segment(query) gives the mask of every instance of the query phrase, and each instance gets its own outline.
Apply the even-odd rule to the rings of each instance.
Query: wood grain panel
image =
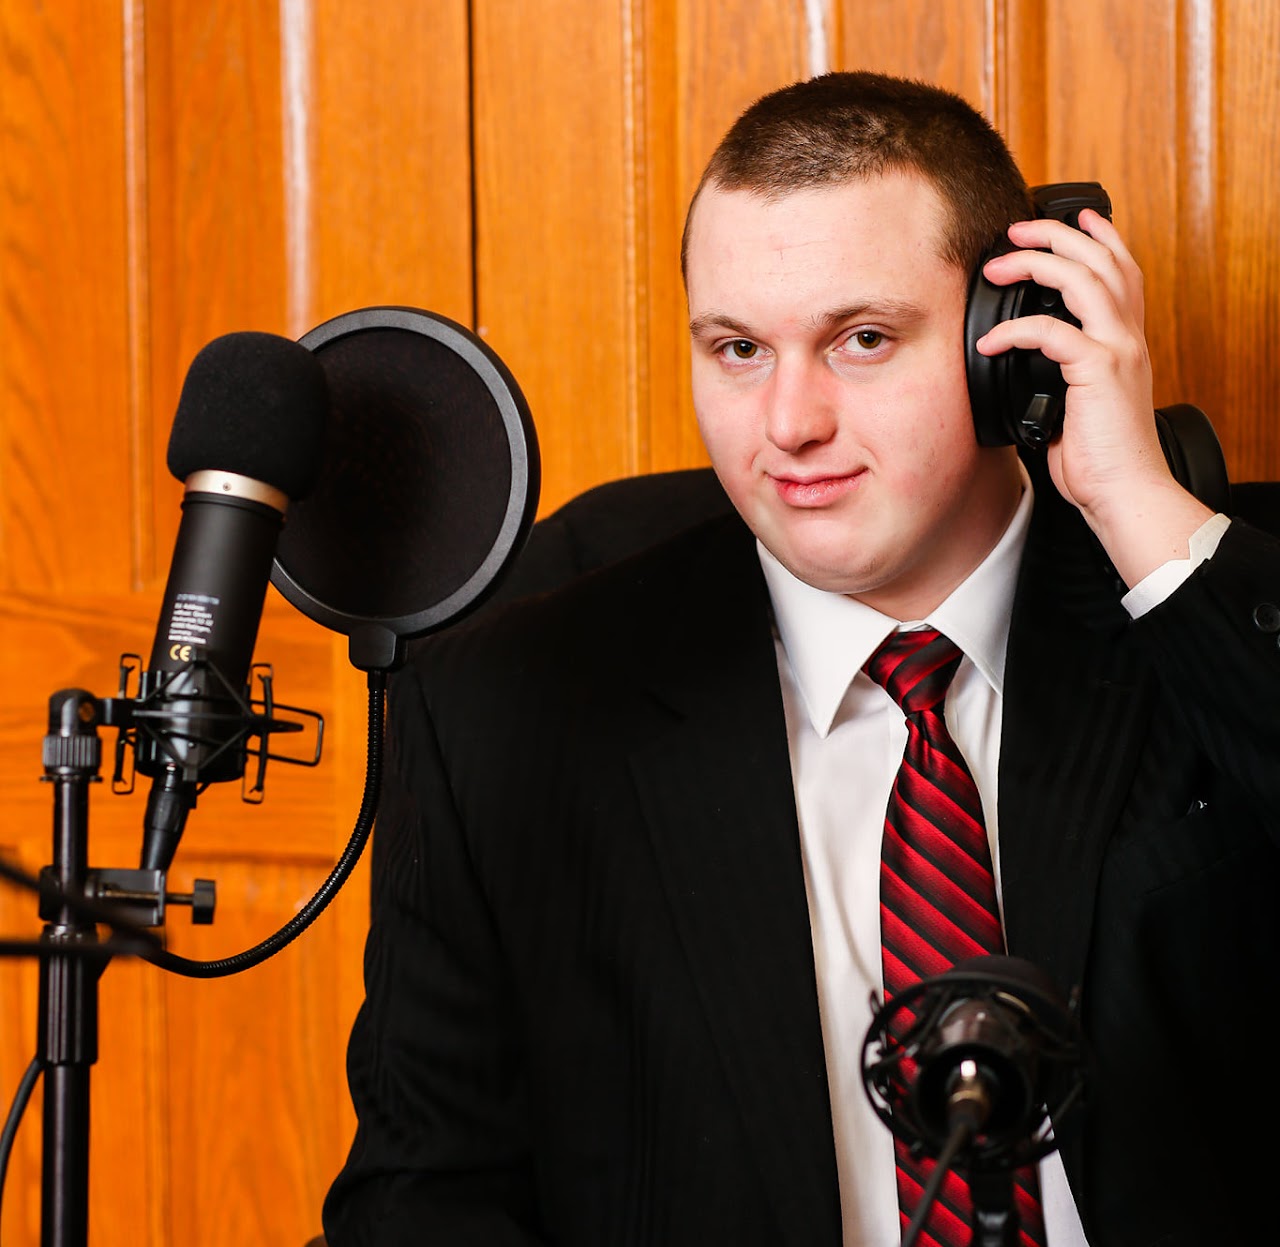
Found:
[[[35,962],[0,961],[0,1099],[6,1113],[26,1066],[36,1052],[37,1022],[37,971]],[[40,1188],[38,1180],[41,1151],[39,1086],[15,1142],[4,1194],[3,1216],[0,1220],[0,1242],[24,1246],[40,1242]],[[4,883],[0,885],[0,934],[12,938],[34,938],[40,927],[35,919],[35,900],[31,896]],[[0,837],[0,849],[10,861],[19,856],[19,845],[12,833],[13,825],[8,819]]]
[[[681,127],[678,142],[680,184],[687,199],[713,149],[738,115],[761,95],[810,75],[807,7],[803,0],[737,0],[713,5],[702,0],[682,0],[677,31],[678,79],[676,104]]]
[[[173,1055],[166,1103],[173,1148],[186,1162],[174,1165],[172,1242],[299,1244],[319,1229],[319,1210],[327,1186],[345,1156],[352,1124],[341,1082],[335,1082],[352,1016],[334,992],[335,925],[323,918],[295,946],[260,967],[233,978],[203,982],[168,976],[165,982],[165,1044]],[[217,875],[222,899],[221,936],[247,948],[264,924],[273,925],[310,895],[316,881],[313,869],[280,862],[268,873],[262,863],[203,860],[193,854],[184,865],[183,875]],[[173,930],[172,947],[187,954],[193,950],[198,932],[180,924]],[[196,1224],[199,1235],[188,1238],[185,1225]]]
[[[516,0],[477,0],[473,7],[477,328],[512,370],[529,402],[539,432],[543,472],[542,510],[551,509],[589,483],[629,473],[637,467],[632,390],[635,345],[630,336],[634,293],[629,272],[630,221],[633,216],[627,135],[629,102],[625,88],[623,4],[591,0],[549,0],[535,7]]]
[[[4,4],[0,9],[0,353],[0,587],[30,591],[94,591],[131,576],[131,476],[127,370],[125,202],[122,111],[121,22],[119,7],[84,1],[57,5]]]
[[[1149,4],[1138,10],[1120,0],[1110,3],[1095,0],[1089,5],[1050,4],[1046,26],[1047,52],[1046,111],[1048,118],[1046,165],[1051,180],[1091,179],[1100,181],[1112,195],[1115,221],[1146,278],[1146,325],[1154,375],[1156,404],[1192,398],[1179,371],[1176,345],[1178,321],[1176,227],[1179,196],[1179,101],[1177,33],[1171,6]]]
[[[1047,112],[1044,94],[1046,69],[1045,12],[1042,0],[997,0],[990,8],[990,24],[986,34],[988,57],[987,115],[1004,135],[1027,181],[1033,185],[1053,180],[1047,169]]]
[[[222,333],[248,329],[282,333],[288,328],[279,6],[248,0],[175,0],[145,5],[147,107],[146,182],[149,356],[151,364],[150,409],[156,414],[150,436],[156,476],[153,523],[157,553],[152,575],[164,579],[177,522],[180,487],[165,471],[165,453],[173,413],[186,369],[199,348]]]
[[[467,325],[472,325],[471,203],[468,3],[464,0],[400,0],[379,5],[378,20],[346,0],[322,0],[312,6],[316,74],[309,105],[313,182],[312,231],[315,286],[307,324],[293,326],[298,333],[341,312],[372,305],[399,304],[429,309]]]
[[[838,69],[865,69],[927,80],[957,92],[994,119],[989,66],[992,36],[988,19],[992,6],[985,0],[905,0],[874,0],[869,4],[841,3],[838,9]]]
[[[1280,334],[1280,175],[1275,152],[1280,131],[1280,84],[1275,69],[1280,60],[1280,8],[1266,0],[1218,1],[1214,29],[1218,78],[1213,95],[1221,112],[1216,120],[1221,148],[1215,189],[1214,250],[1199,255],[1201,282],[1219,287],[1225,304],[1221,320],[1210,320],[1213,304],[1196,314],[1181,341],[1184,352],[1195,360],[1198,374],[1218,375],[1214,406],[1231,433],[1229,461],[1237,478],[1274,479],[1280,476],[1280,425],[1275,416],[1276,396],[1280,389],[1280,363],[1275,346]]]
[[[1274,66],[1280,36],[1273,4],[1244,7],[1205,2],[1149,4],[1138,10],[1124,3],[1050,6],[1048,60],[1056,75],[1047,90],[1050,162],[1055,169],[1088,168],[1111,189],[1119,222],[1147,278],[1147,334],[1152,353],[1156,402],[1192,401],[1206,409],[1220,434],[1232,474],[1237,480],[1276,474],[1280,446],[1269,411],[1276,370],[1269,347],[1277,311],[1274,238],[1277,221],[1271,160],[1257,159],[1258,137],[1276,134],[1277,112]]]

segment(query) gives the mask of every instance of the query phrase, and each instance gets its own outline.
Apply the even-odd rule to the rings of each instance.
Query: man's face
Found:
[[[968,276],[941,257],[942,204],[933,188],[917,175],[896,173],[767,200],[750,192],[704,188],[693,211],[687,265],[693,393],[700,429],[715,469],[734,504],[766,547],[799,578],[822,589],[850,594],[899,619],[923,617],[978,564],[999,538],[1016,505],[1021,483],[1011,449],[980,449],[975,439],[965,376],[962,329]]]

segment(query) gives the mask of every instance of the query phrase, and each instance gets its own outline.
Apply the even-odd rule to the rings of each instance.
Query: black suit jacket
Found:
[[[325,1206],[329,1243],[626,1244],[840,1244],[838,1189],[799,840],[767,598],[750,534],[728,515],[553,594],[523,602],[426,645],[392,687],[392,762],[376,839],[374,919],[366,957],[368,997],[352,1036],[349,1079],[361,1123],[351,1155]],[[1093,1246],[1250,1241],[1255,1183],[1280,1157],[1273,1126],[1280,1100],[1268,1075],[1271,984],[1279,945],[1280,650],[1260,604],[1280,602],[1280,544],[1244,523],[1233,524],[1216,555],[1164,604],[1135,624],[1123,612],[1114,578],[1077,516],[1041,481],[1010,628],[1000,780],[1002,880],[1009,950],[1040,964],[1062,985],[1077,985],[1094,1067],[1089,1103],[1059,1129],[1067,1168]]]

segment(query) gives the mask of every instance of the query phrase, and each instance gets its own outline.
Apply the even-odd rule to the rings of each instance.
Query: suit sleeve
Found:
[[[1280,546],[1278,539],[1236,519],[1224,535],[1216,553],[1164,602],[1136,622],[1163,673],[1168,694],[1192,727],[1216,769],[1251,796],[1263,817],[1275,826],[1280,803]]]
[[[536,1233],[523,1079],[514,1037],[512,1000],[494,931],[467,855],[462,826],[451,799],[441,754],[416,673],[408,669],[392,683],[388,764],[375,840],[372,922],[365,955],[366,998],[351,1034],[347,1072],[359,1126],[349,1156],[324,1205],[324,1228],[330,1247],[396,1247],[422,1243],[522,1247],[541,1242]]]

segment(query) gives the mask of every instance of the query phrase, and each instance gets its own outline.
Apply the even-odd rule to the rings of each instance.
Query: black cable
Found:
[[[43,1067],[39,1056],[33,1058],[20,1081],[3,1128],[0,1132],[0,1211],[2,1211],[5,1181],[10,1156],[19,1126],[30,1098]]]
[[[934,1169],[922,1192],[921,1199],[914,1216],[902,1240],[901,1247],[913,1247],[924,1225],[935,1202],[942,1183],[960,1151],[970,1140],[974,1132],[973,1123],[965,1117],[957,1123],[939,1155]]]
[[[213,978],[229,976],[253,968],[283,949],[311,925],[338,892],[359,860],[372,829],[377,810],[382,771],[385,712],[386,671],[375,670],[368,673],[369,704],[367,769],[361,805],[353,832],[337,864],[308,903],[281,929],[252,948],[228,958],[210,961],[193,960],[162,950],[139,951],[139,956],[164,970],[194,978]]]

